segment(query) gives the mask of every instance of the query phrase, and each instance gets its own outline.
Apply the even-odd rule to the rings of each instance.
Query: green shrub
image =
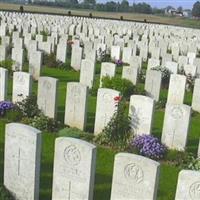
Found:
[[[126,110],[126,102],[122,97],[121,101],[119,98],[119,101],[116,101],[116,110],[113,116],[110,121],[107,125],[103,130],[101,134],[100,134],[95,138],[95,142],[102,145],[108,145],[117,148],[122,149],[126,149],[128,146],[129,140],[132,134],[131,133],[131,123],[130,118],[127,113]]]
[[[182,168],[180,169],[184,168],[187,168],[188,164],[189,163],[190,163],[191,158],[191,154],[186,152],[174,150],[168,150],[166,156],[165,154],[164,160],[166,160],[172,164],[172,165]]]
[[[37,97],[34,95],[30,95],[32,96],[29,96],[16,104],[18,108],[19,112],[21,112],[24,118],[25,117],[31,118],[37,116],[41,112],[39,108],[38,109],[37,101]]]
[[[7,190],[3,185],[1,188],[0,186],[0,200],[14,200],[14,198]]]
[[[82,131],[76,128],[65,128],[61,130],[58,133],[59,136],[62,137],[71,137],[81,139],[83,139],[87,141],[92,141],[94,137],[94,135],[93,134]]]
[[[21,120],[23,115],[22,112],[17,108],[19,107],[13,106],[15,107],[11,110],[9,110],[5,113],[5,117],[8,121],[13,122],[17,122]]]
[[[126,79],[122,79],[118,77],[115,77],[111,78],[107,76],[102,78],[102,88],[107,88],[114,89],[121,92],[121,95],[125,98],[129,98],[135,91],[135,87],[132,83],[132,82]]]
[[[66,63],[64,63],[60,61],[56,60],[56,55],[52,53],[50,54],[44,54],[43,64],[48,67],[52,68],[56,68],[64,70],[70,70],[72,69],[70,65],[69,61],[66,61]]]
[[[30,118],[30,122],[29,120],[30,125],[42,131],[49,132],[54,132],[58,131],[61,126],[61,123],[60,122],[53,119],[49,118],[42,113],[41,113],[37,116],[32,117],[34,118]]]
[[[145,83],[146,75],[146,69],[141,69],[139,72],[138,78],[140,83]]]
[[[48,67],[52,68],[56,68],[59,64],[56,60],[56,55],[54,53],[48,54],[45,53],[43,57],[43,64]]]
[[[1,61],[0,63],[0,67],[5,68],[7,69],[9,74],[11,75],[12,73],[12,69],[13,61],[8,59],[8,60]]]
[[[194,170],[198,170],[199,172],[200,168],[200,158],[195,158],[192,156],[190,156],[190,161],[187,167],[187,169]]]
[[[168,68],[160,66],[152,68],[152,70],[160,71],[162,76],[162,87],[164,88],[168,88],[170,77],[171,73],[172,73]]]

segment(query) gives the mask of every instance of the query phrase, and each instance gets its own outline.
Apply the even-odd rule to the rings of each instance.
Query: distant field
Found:
[[[149,22],[166,24],[180,26],[198,28],[200,28],[200,20],[188,19],[186,19],[178,17],[168,17],[152,15],[141,14],[133,13],[119,13],[105,12],[101,12],[90,10],[76,10],[60,8],[56,8],[44,6],[40,6],[24,5],[24,10],[30,12],[38,12],[45,13],[60,14],[67,15],[69,10],[71,10],[72,15],[83,16],[89,16],[89,13],[92,13],[93,17],[100,17],[105,18],[120,19],[120,16],[123,16],[124,20],[132,20],[139,21],[143,22],[145,18],[146,19],[148,23]],[[0,3],[0,10],[19,10],[19,4]]]

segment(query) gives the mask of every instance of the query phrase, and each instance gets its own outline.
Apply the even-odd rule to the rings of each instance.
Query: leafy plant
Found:
[[[38,116],[34,116],[34,117],[30,119],[30,125],[40,130],[48,132],[54,132],[58,131],[58,130],[61,125],[61,123],[60,122],[53,119],[49,118],[42,113],[41,112]]]
[[[14,200],[14,198],[4,186],[0,187],[0,200]]]
[[[100,134],[95,138],[95,142],[99,143],[100,144],[109,145],[120,149],[124,149],[126,148],[131,135],[131,128],[130,124],[131,124],[130,118],[127,113],[126,110],[126,101],[120,96],[115,98],[114,100],[116,104],[116,110],[113,116],[110,121],[107,125],[103,130],[101,134]]]
[[[139,135],[134,137],[130,144],[131,146],[132,147],[137,149],[139,154],[143,155],[144,156],[148,157],[152,159],[156,159],[157,160],[163,158],[165,153],[166,153],[167,148],[162,144],[160,143],[159,139],[151,135]]]
[[[56,59],[56,55],[53,53],[49,54],[44,54],[43,62],[45,66],[52,68],[56,68],[64,70],[70,70],[72,69],[69,62],[64,63]]]
[[[9,74],[11,75],[13,71],[12,70],[13,61],[8,59],[8,60],[1,61],[0,63],[0,67],[5,68],[7,69]]]
[[[139,73],[138,78],[140,83],[145,83],[146,75],[146,69],[142,69],[138,71],[140,72]]]
[[[195,158],[192,156],[189,158],[191,159],[187,167],[188,169],[193,170],[198,170],[199,172],[200,168],[200,158]]]
[[[23,117],[26,117],[31,118],[35,116],[39,115],[40,111],[41,112],[39,108],[38,109],[37,101],[37,97],[33,95],[31,95],[16,104],[18,108],[18,110],[22,113]]]
[[[170,77],[171,73],[172,73],[168,68],[160,66],[152,68],[152,70],[160,71],[161,72],[162,80],[162,87],[164,88],[168,88]]]
[[[76,128],[65,128],[61,130],[58,133],[59,136],[64,137],[71,137],[75,138],[82,139],[89,141],[92,141],[94,137],[94,135],[80,130]]]
[[[196,77],[191,75],[192,74],[187,74],[186,77],[186,87],[187,91],[193,91],[195,81]]]
[[[135,90],[135,86],[132,83],[132,82],[126,79],[122,79],[119,77],[114,77],[110,78],[109,76],[106,76],[102,78],[102,86],[103,88],[107,88],[114,89],[120,91],[122,95],[124,98],[128,98],[133,94]]]

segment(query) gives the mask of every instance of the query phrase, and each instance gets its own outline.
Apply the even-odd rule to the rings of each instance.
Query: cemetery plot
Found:
[[[28,199],[93,199],[98,200],[121,199],[125,200],[134,199],[162,199],[198,198],[198,177],[196,173],[200,147],[199,142],[200,133],[199,84],[200,30],[160,25],[120,21],[102,20],[80,17],[56,16],[37,14],[27,14],[0,12],[0,105],[0,195],[8,194],[2,188],[3,184],[12,194],[21,200]],[[190,172],[192,177],[185,182],[185,177],[190,176]],[[41,167],[40,173],[40,154],[42,154]],[[41,136],[44,141],[41,145]]]

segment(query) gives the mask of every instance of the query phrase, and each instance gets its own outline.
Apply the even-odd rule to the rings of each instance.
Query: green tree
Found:
[[[97,4],[96,3],[96,0],[84,0],[84,4],[93,5]]]
[[[200,2],[198,1],[193,5],[192,14],[194,17],[200,17]]]
[[[183,10],[183,8],[181,6],[177,8],[178,13],[179,12],[182,12]]]
[[[128,12],[129,10],[129,2],[126,0],[122,0],[121,4],[120,5],[120,11],[124,12]]]

